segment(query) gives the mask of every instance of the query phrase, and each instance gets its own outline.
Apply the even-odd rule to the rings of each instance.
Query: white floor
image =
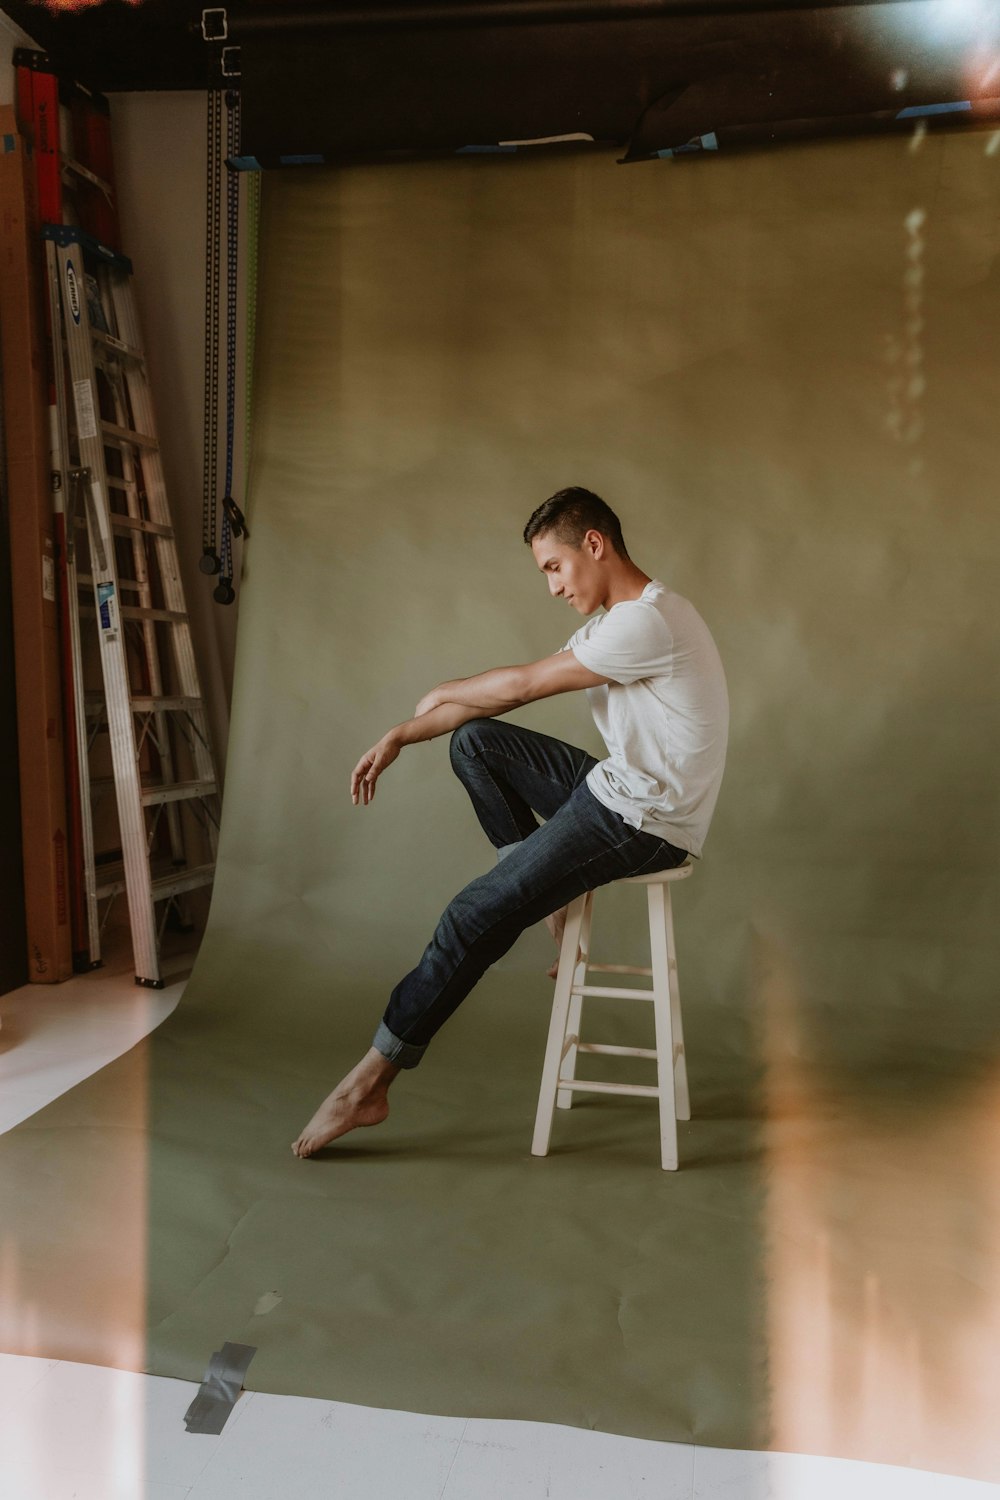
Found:
[[[557,1500],[825,1500],[942,1500],[980,1500],[1000,1496],[1000,1487],[911,1470],[778,1453],[756,1453],[656,1443],[543,1424],[432,1417],[302,1398],[244,1392],[220,1437],[188,1434],[182,1418],[196,1391],[194,1384],[91,1366],[0,1353],[0,1495],[6,1500],[277,1500]],[[161,992],[138,990],[126,958],[56,987],[30,986],[0,998],[0,1133],[12,1127],[126,1050],[169,1015],[183,992],[185,960],[177,959],[171,986]]]

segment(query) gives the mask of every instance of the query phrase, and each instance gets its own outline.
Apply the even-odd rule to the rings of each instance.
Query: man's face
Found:
[[[588,532],[578,549],[559,541],[552,532],[536,536],[530,544],[538,567],[546,577],[551,596],[565,600],[581,615],[591,615],[602,603],[606,583],[595,552],[604,553],[603,538],[597,532]]]

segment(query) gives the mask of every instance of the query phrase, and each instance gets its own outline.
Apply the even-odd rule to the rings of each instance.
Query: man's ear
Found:
[[[606,550],[606,540],[601,532],[593,528],[585,532],[584,544],[588,546],[595,560],[601,560]]]

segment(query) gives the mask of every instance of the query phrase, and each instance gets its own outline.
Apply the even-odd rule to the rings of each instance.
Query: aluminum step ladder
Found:
[[[166,920],[174,909],[183,915],[185,894],[213,883],[217,848],[220,800],[157,439],[155,418],[134,302],[130,262],[73,225],[44,226],[56,396],[52,455],[68,503],[67,536],[71,641],[83,827],[83,863],[90,962],[99,963],[102,926],[111,903],[123,890],[127,898],[137,984],[162,988],[158,948]],[[121,849],[121,859],[108,865],[95,856],[94,821],[105,793],[113,787]],[[99,689],[86,681],[95,647],[100,662]],[[110,776],[97,764],[110,746]],[[81,567],[81,540],[86,546],[87,564]]]

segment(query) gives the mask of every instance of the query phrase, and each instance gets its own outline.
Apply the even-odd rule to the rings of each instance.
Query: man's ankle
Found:
[[[352,1087],[369,1093],[373,1089],[384,1090],[400,1072],[400,1068],[388,1060],[383,1054],[373,1047],[362,1058],[351,1076],[353,1080]]]

